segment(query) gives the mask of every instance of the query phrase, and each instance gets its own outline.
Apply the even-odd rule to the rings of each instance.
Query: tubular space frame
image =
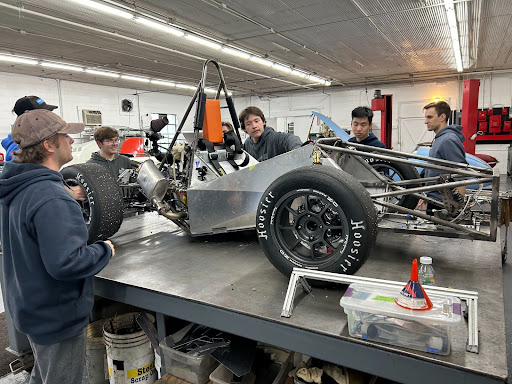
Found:
[[[299,283],[308,294],[312,290],[305,278],[316,280],[339,283],[349,284],[357,282],[363,282],[368,285],[374,285],[378,286],[385,285],[393,287],[402,288],[407,282],[402,282],[341,274],[297,268],[294,268],[291,275],[281,314],[282,317],[291,317],[293,309],[293,305]],[[425,292],[444,297],[457,297],[466,303],[467,307],[468,327],[468,338],[466,348],[467,352],[478,353],[478,325],[477,312],[478,292],[431,286],[424,286]]]

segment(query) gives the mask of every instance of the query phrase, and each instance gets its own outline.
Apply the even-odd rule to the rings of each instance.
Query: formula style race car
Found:
[[[201,81],[170,145],[161,152],[158,144],[160,124],[155,124],[147,134],[153,145],[148,154],[152,157],[136,164],[116,181],[100,166],[93,164],[76,164],[61,170],[68,183],[82,185],[88,200],[82,203],[83,213],[89,229],[89,241],[108,238],[119,230],[125,208],[153,210],[170,220],[192,236],[215,234],[255,229],[260,243],[267,257],[279,271],[288,276],[295,267],[350,274],[355,273],[370,255],[378,230],[495,241],[497,232],[499,175],[490,168],[462,164],[379,148],[372,148],[373,152],[359,151],[370,148],[338,138],[324,138],[272,159],[259,163],[242,149],[237,115],[219,66],[214,60],[204,62]],[[215,66],[220,80],[216,99],[207,99],[204,89],[209,65]],[[223,136],[220,124],[220,97],[223,93],[235,130]],[[412,160],[423,160],[422,167],[441,171],[442,175],[422,180],[414,167],[419,164]],[[192,133],[182,132],[183,125],[195,104],[196,109]],[[414,210],[420,198],[436,206],[432,213]],[[462,199],[454,191],[457,186],[477,185],[477,189],[467,193]],[[436,190],[441,191],[442,201],[431,199],[422,193]],[[188,142],[177,144],[178,136],[183,133]]]

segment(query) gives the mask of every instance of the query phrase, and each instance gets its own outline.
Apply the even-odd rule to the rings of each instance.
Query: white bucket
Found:
[[[110,384],[131,384],[136,383],[153,384],[159,378],[155,366],[155,360],[154,351],[148,338],[138,325],[136,321],[138,313],[128,313],[108,320],[104,323],[103,332],[106,347],[107,355],[108,370],[110,379]],[[154,317],[148,314],[151,321],[154,321]]]
[[[105,323],[105,319],[103,319],[92,323],[87,326],[86,349],[86,362],[87,372],[90,384],[108,384],[108,372],[106,368],[106,351],[103,336],[103,324]]]

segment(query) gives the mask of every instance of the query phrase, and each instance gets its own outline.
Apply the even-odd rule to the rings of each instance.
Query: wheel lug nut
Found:
[[[299,229],[299,230],[303,227],[299,225],[298,227],[297,225],[297,229]]]

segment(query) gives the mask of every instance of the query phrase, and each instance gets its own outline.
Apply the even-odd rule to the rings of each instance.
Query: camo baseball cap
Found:
[[[52,105],[46,104],[44,100],[37,96],[24,96],[16,101],[13,111],[19,116],[28,110],[41,109],[46,109],[52,111],[59,107]]]
[[[48,139],[58,133],[67,134],[74,134],[82,132],[85,126],[81,123],[66,123],[61,117],[46,109],[37,109],[26,111],[17,118],[12,128],[12,139],[22,149],[26,149],[34,146]]]

